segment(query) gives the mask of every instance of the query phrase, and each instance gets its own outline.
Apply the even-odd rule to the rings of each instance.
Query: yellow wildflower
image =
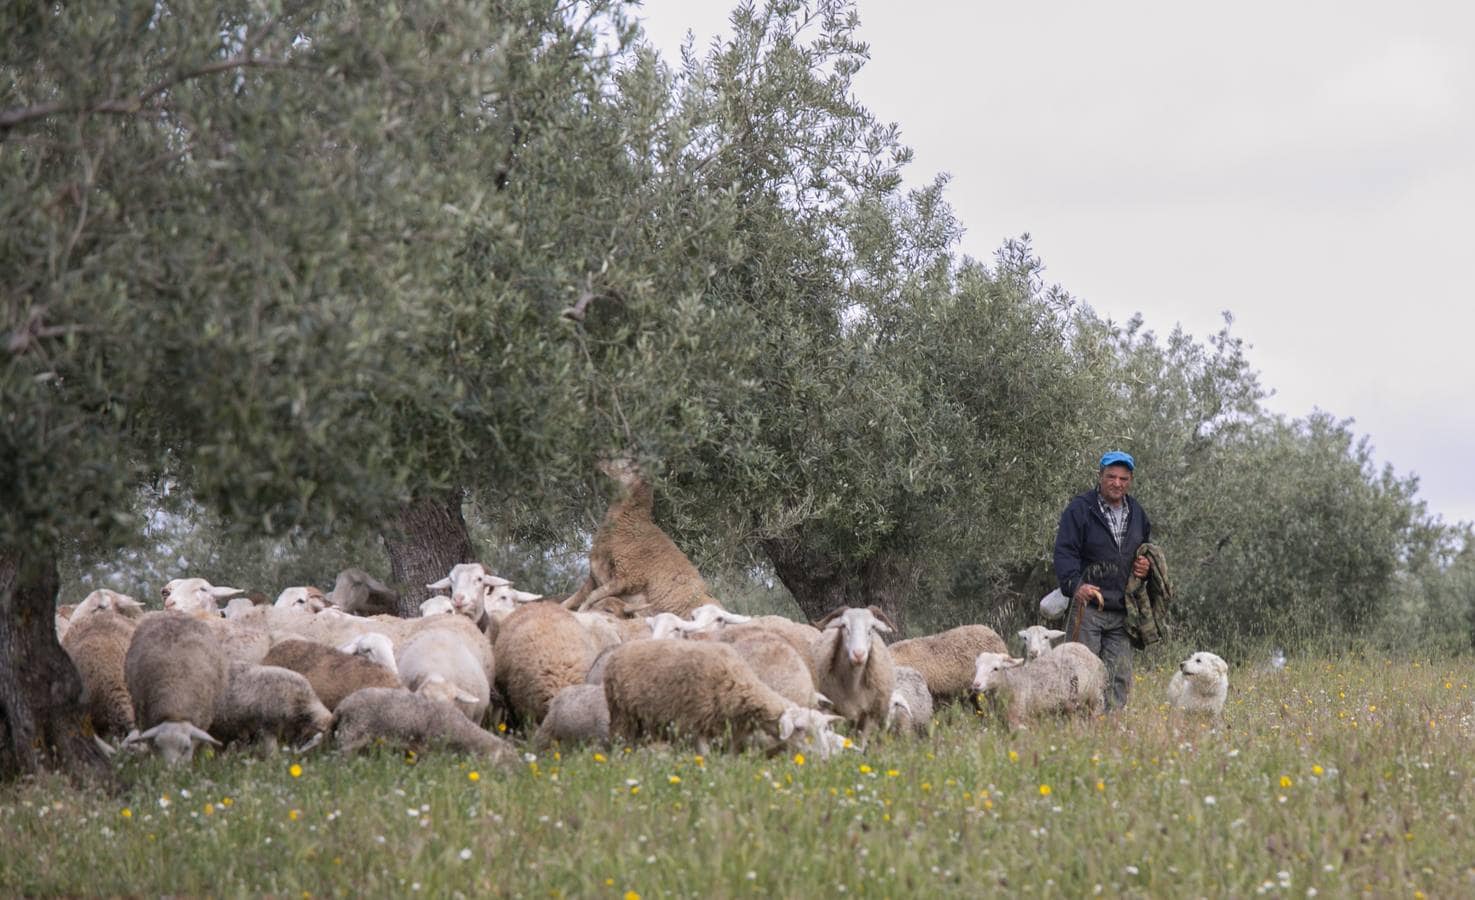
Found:
[[[1324,772],[1323,767],[1318,764],[1314,764],[1311,769],[1313,775],[1317,776],[1321,776]]]
[[[900,774],[899,770],[895,769],[888,769],[885,776],[894,778],[899,776]]]
[[[290,776],[294,778],[299,778],[302,774],[302,767],[298,764],[295,763],[290,766],[289,771]]]
[[[120,814],[123,818],[127,819],[131,819],[133,814],[130,808],[125,807],[121,810]]]
[[[1280,779],[1280,786],[1283,788],[1290,788],[1293,784],[1293,780],[1287,775],[1282,775]]]
[[[794,763],[799,766],[803,766],[805,763],[805,756],[801,753],[796,753],[793,758]]]
[[[668,782],[673,785],[680,784],[682,780],[679,775],[671,774],[668,779]]]
[[[469,781],[474,782],[480,781],[480,776],[478,771],[472,770],[474,771],[469,772],[467,776]]]
[[[1017,762],[1019,758],[1018,753],[1012,749],[1008,751],[1008,757],[1011,762]]]
[[[297,821],[300,816],[300,811],[296,809],[291,809],[289,812],[288,817],[290,821]]]
[[[624,900],[640,900],[640,896],[636,891],[631,890],[624,893]]]
[[[873,771],[871,767],[867,764],[861,764],[859,767],[859,772],[862,774],[868,774]]]
[[[1051,795],[1052,789],[1050,785],[1046,784],[1041,784],[1038,789],[1041,796],[1047,797]]]
[[[606,762],[606,757],[601,753],[597,752],[593,754],[593,758],[594,762],[598,763],[602,763]]]

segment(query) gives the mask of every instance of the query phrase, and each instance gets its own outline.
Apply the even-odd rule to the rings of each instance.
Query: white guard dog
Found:
[[[1168,687],[1168,700],[1174,708],[1192,712],[1205,712],[1216,716],[1221,713],[1227,696],[1228,680],[1228,664],[1214,652],[1195,652],[1180,664],[1179,670],[1173,674]]]

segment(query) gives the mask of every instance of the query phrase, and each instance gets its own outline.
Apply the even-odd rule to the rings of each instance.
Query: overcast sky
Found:
[[[858,10],[872,59],[856,78],[856,94],[880,119],[897,122],[915,154],[908,182],[921,186],[939,171],[951,174],[950,200],[967,230],[963,251],[984,260],[1008,237],[1029,232],[1050,280],[1119,322],[1139,311],[1160,335],[1180,323],[1200,340],[1218,329],[1226,309],[1272,396],[1269,408],[1300,418],[1316,408],[1353,420],[1355,433],[1369,436],[1379,461],[1421,478],[1420,496],[1447,521],[1475,521],[1475,482],[1464,469],[1475,456],[1475,420],[1467,394],[1475,387],[1475,315],[1470,296],[1470,264],[1475,255],[1475,3],[1245,2],[1213,5],[1173,2],[860,2]],[[650,38],[672,61],[688,28],[702,48],[726,29],[731,0],[646,0],[642,17]]]

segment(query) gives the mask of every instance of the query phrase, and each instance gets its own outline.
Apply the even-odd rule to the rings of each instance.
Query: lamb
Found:
[[[838,717],[797,706],[764,685],[730,645],[712,642],[668,641],[634,641],[612,650],[604,681],[612,737],[632,743],[648,737],[676,737],[695,741],[699,753],[710,753],[710,742],[731,734],[730,750],[740,751],[751,737],[762,735],[771,745],[795,748],[812,745],[821,758],[827,757],[834,745],[826,736]]]
[[[552,698],[565,687],[581,683],[597,653],[590,637],[573,613],[556,603],[536,602],[520,606],[502,621],[494,647],[495,658],[501,663],[496,673],[496,685],[515,716],[528,725],[535,725],[543,719]]]
[[[608,745],[610,737],[610,717],[603,684],[586,684],[564,687],[549,703],[547,712],[533,737],[533,749],[540,752],[556,743],[566,747],[582,743],[596,743]]]
[[[379,687],[394,688],[402,685],[395,670],[363,656],[308,641],[292,639],[275,644],[262,661],[262,665],[286,668],[304,676],[323,705],[332,711],[351,693],[363,687]],[[388,654],[390,665],[393,666],[393,649],[385,636],[375,634],[364,638],[376,638],[383,641],[383,651]]]
[[[853,608],[840,607],[828,614],[818,623],[822,628],[821,635],[810,648],[810,658],[816,674],[816,688],[830,700],[836,712],[855,724],[859,737],[858,743],[863,747],[870,732],[885,725],[890,709],[895,678],[893,657],[879,635],[893,632],[893,628],[885,614],[875,607]]]
[[[352,615],[394,614],[397,610],[399,598],[395,591],[359,568],[347,568],[338,573],[334,587],[326,599],[330,605]]]
[[[996,706],[1002,706],[1007,724],[1011,730],[1023,727],[1026,718],[1051,713],[1092,716],[1099,715],[1104,711],[1107,676],[1104,664],[1083,645],[1071,643],[1061,646],[1029,663],[1004,653],[985,652],[978,655],[973,689],[992,696]]]
[[[1228,681],[1228,663],[1219,656],[1210,652],[1202,651],[1193,654],[1180,663],[1178,671],[1173,674],[1168,687],[1169,704],[1176,709],[1188,712],[1201,712],[1216,716],[1221,714],[1227,697]]]
[[[451,704],[399,688],[363,688],[344,699],[334,714],[332,732],[335,744],[342,753],[351,753],[380,740],[419,751],[431,746],[441,746],[453,751],[487,757],[492,764],[509,769],[517,765],[519,758],[511,744],[474,725]]]
[[[268,751],[276,750],[278,740],[297,745],[325,732],[331,724],[333,714],[319,699],[304,675],[282,667],[234,662],[229,668],[226,690],[218,702],[212,727],[215,735],[222,743],[245,743],[260,738]]]
[[[110,608],[103,608],[82,616],[66,633],[60,644],[76,667],[83,686],[83,702],[87,706],[94,731],[104,738],[123,738],[133,730],[135,722],[134,711],[125,680],[124,667],[126,655],[136,627],[134,620]]]
[[[164,608],[197,615],[208,616],[219,615],[219,602],[248,593],[237,588],[211,585],[208,581],[202,578],[171,579],[161,590]]]
[[[145,615],[138,624],[124,660],[125,683],[134,708],[136,727],[123,742],[127,745],[151,740],[170,766],[191,760],[196,742],[221,743],[209,734],[217,705],[227,689],[227,665],[217,637],[206,622],[181,612],[169,611]]]
[[[738,638],[729,644],[749,666],[762,682],[781,696],[798,706],[816,708],[829,701],[816,691],[813,677],[806,661],[790,644],[776,633],[757,631]]]
[[[460,635],[448,628],[427,629],[408,641],[395,657],[400,679],[407,688],[414,691],[433,673],[439,675],[461,692],[456,706],[474,723],[480,723],[490,702],[491,676]]]
[[[707,585],[689,559],[653,521],[653,490],[631,459],[621,458],[600,461],[600,470],[623,486],[625,496],[610,506],[595,535],[590,553],[590,574],[585,586],[563,603],[568,607],[584,611],[604,605],[614,605],[620,611],[668,612],[683,616],[704,604],[722,606],[709,596]]]
[[[293,609],[313,613],[318,613],[331,606],[325,594],[318,588],[314,586],[294,586],[283,589],[272,606],[279,609]]]
[[[1066,632],[1035,625],[1017,632],[1024,644],[1026,661],[1032,661],[1052,650],[1052,642],[1066,636]]]
[[[921,671],[936,703],[961,700],[969,696],[978,654],[984,652],[1007,653],[1007,645],[994,630],[984,625],[971,624],[961,626],[936,634],[897,642],[891,645],[890,652],[897,665],[907,666]]]
[[[924,736],[927,732],[934,712],[933,699],[923,674],[911,667],[898,665],[895,669],[895,678],[889,719],[887,725],[889,730],[897,734],[913,733]]]

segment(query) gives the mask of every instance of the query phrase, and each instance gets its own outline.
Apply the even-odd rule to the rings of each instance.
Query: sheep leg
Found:
[[[630,580],[622,578],[615,578],[593,590],[583,601],[577,609],[581,612],[586,611],[593,606],[608,597],[622,595],[636,586]]]
[[[575,593],[570,596],[561,603],[562,606],[569,609],[579,609],[585,600],[594,588],[592,575],[589,575],[584,581]]]

